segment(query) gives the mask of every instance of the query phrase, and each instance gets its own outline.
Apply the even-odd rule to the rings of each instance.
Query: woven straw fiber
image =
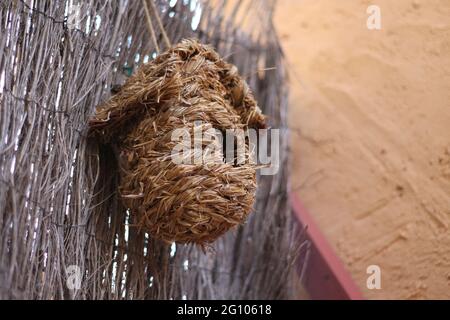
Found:
[[[205,244],[212,242],[231,228],[243,223],[252,209],[255,200],[256,184],[256,165],[247,161],[242,164],[225,162],[223,152],[204,152],[210,145],[220,143],[215,137],[203,135],[203,154],[201,163],[195,163],[193,148],[187,155],[192,161],[186,164],[178,164],[173,161],[171,154],[178,141],[172,141],[172,131],[184,128],[193,137],[194,123],[199,123],[202,131],[213,128],[224,132],[228,129],[257,129],[265,127],[265,119],[245,81],[239,75],[235,66],[227,63],[210,47],[193,40],[184,40],[150,62],[141,66],[134,75],[130,77],[121,90],[108,101],[97,108],[95,116],[90,122],[91,132],[105,142],[113,145],[119,159],[120,175],[119,193],[126,207],[130,209],[135,226],[157,238],[170,242]],[[250,153],[247,140],[245,146],[246,155]],[[223,151],[221,144],[215,149]]]

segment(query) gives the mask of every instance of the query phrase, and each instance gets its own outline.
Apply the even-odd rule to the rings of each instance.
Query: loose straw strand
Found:
[[[153,0],[150,0],[150,5],[152,12],[156,18],[158,24],[164,39],[165,44],[169,49],[171,46],[171,44],[169,39],[167,35],[161,20],[159,15],[157,11],[154,3]]]
[[[157,53],[159,54],[160,50],[156,37],[155,31],[154,31],[150,14],[148,6],[146,0],[142,0],[143,6],[144,4],[144,9],[146,17],[147,25],[151,35],[151,37]]]

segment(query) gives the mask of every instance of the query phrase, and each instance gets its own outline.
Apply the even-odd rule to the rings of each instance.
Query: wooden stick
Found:
[[[147,24],[153,43],[158,54],[159,54],[160,50],[156,37],[156,35],[154,29],[152,25],[152,22],[148,6],[146,0],[142,0],[143,6],[144,4],[144,9],[146,17]],[[153,4],[152,0],[151,3]]]

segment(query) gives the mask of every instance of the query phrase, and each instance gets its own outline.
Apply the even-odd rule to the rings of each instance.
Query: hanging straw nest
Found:
[[[120,179],[119,193],[126,207],[130,209],[135,226],[157,238],[170,242],[206,244],[212,242],[231,228],[244,222],[251,211],[255,200],[256,182],[256,165],[247,161],[243,164],[226,163],[222,152],[204,152],[201,164],[178,164],[172,161],[171,154],[177,142],[172,141],[172,131],[181,128],[194,129],[194,123],[200,121],[203,129],[214,128],[223,132],[227,129],[265,128],[265,119],[245,81],[238,75],[236,67],[222,60],[213,49],[194,40],[184,40],[141,67],[110,100],[97,107],[95,115],[90,122],[90,134],[113,146],[119,159]],[[218,141],[212,137],[209,141],[203,137],[203,148]],[[248,141],[245,141],[246,152],[250,153]]]

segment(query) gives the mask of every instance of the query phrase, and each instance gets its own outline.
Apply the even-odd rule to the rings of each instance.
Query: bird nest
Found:
[[[180,142],[173,139],[174,130],[185,130],[195,143],[195,129],[203,130],[213,129],[220,131],[256,129],[265,128],[265,119],[245,81],[238,73],[236,67],[226,62],[209,46],[203,45],[195,40],[184,40],[149,62],[143,65],[126,82],[120,90],[106,102],[97,107],[96,112],[90,123],[90,134],[113,146],[116,151],[120,170],[119,193],[125,206],[130,209],[133,225],[155,237],[169,242],[205,244],[212,242],[228,230],[245,222],[254,205],[256,188],[256,164],[250,161],[242,163],[225,161],[225,152],[222,141],[213,135],[202,135],[200,158],[192,146],[183,155],[184,162],[173,161],[174,150]],[[245,138],[245,152],[251,154],[250,142]],[[208,150],[215,146],[215,151]]]

